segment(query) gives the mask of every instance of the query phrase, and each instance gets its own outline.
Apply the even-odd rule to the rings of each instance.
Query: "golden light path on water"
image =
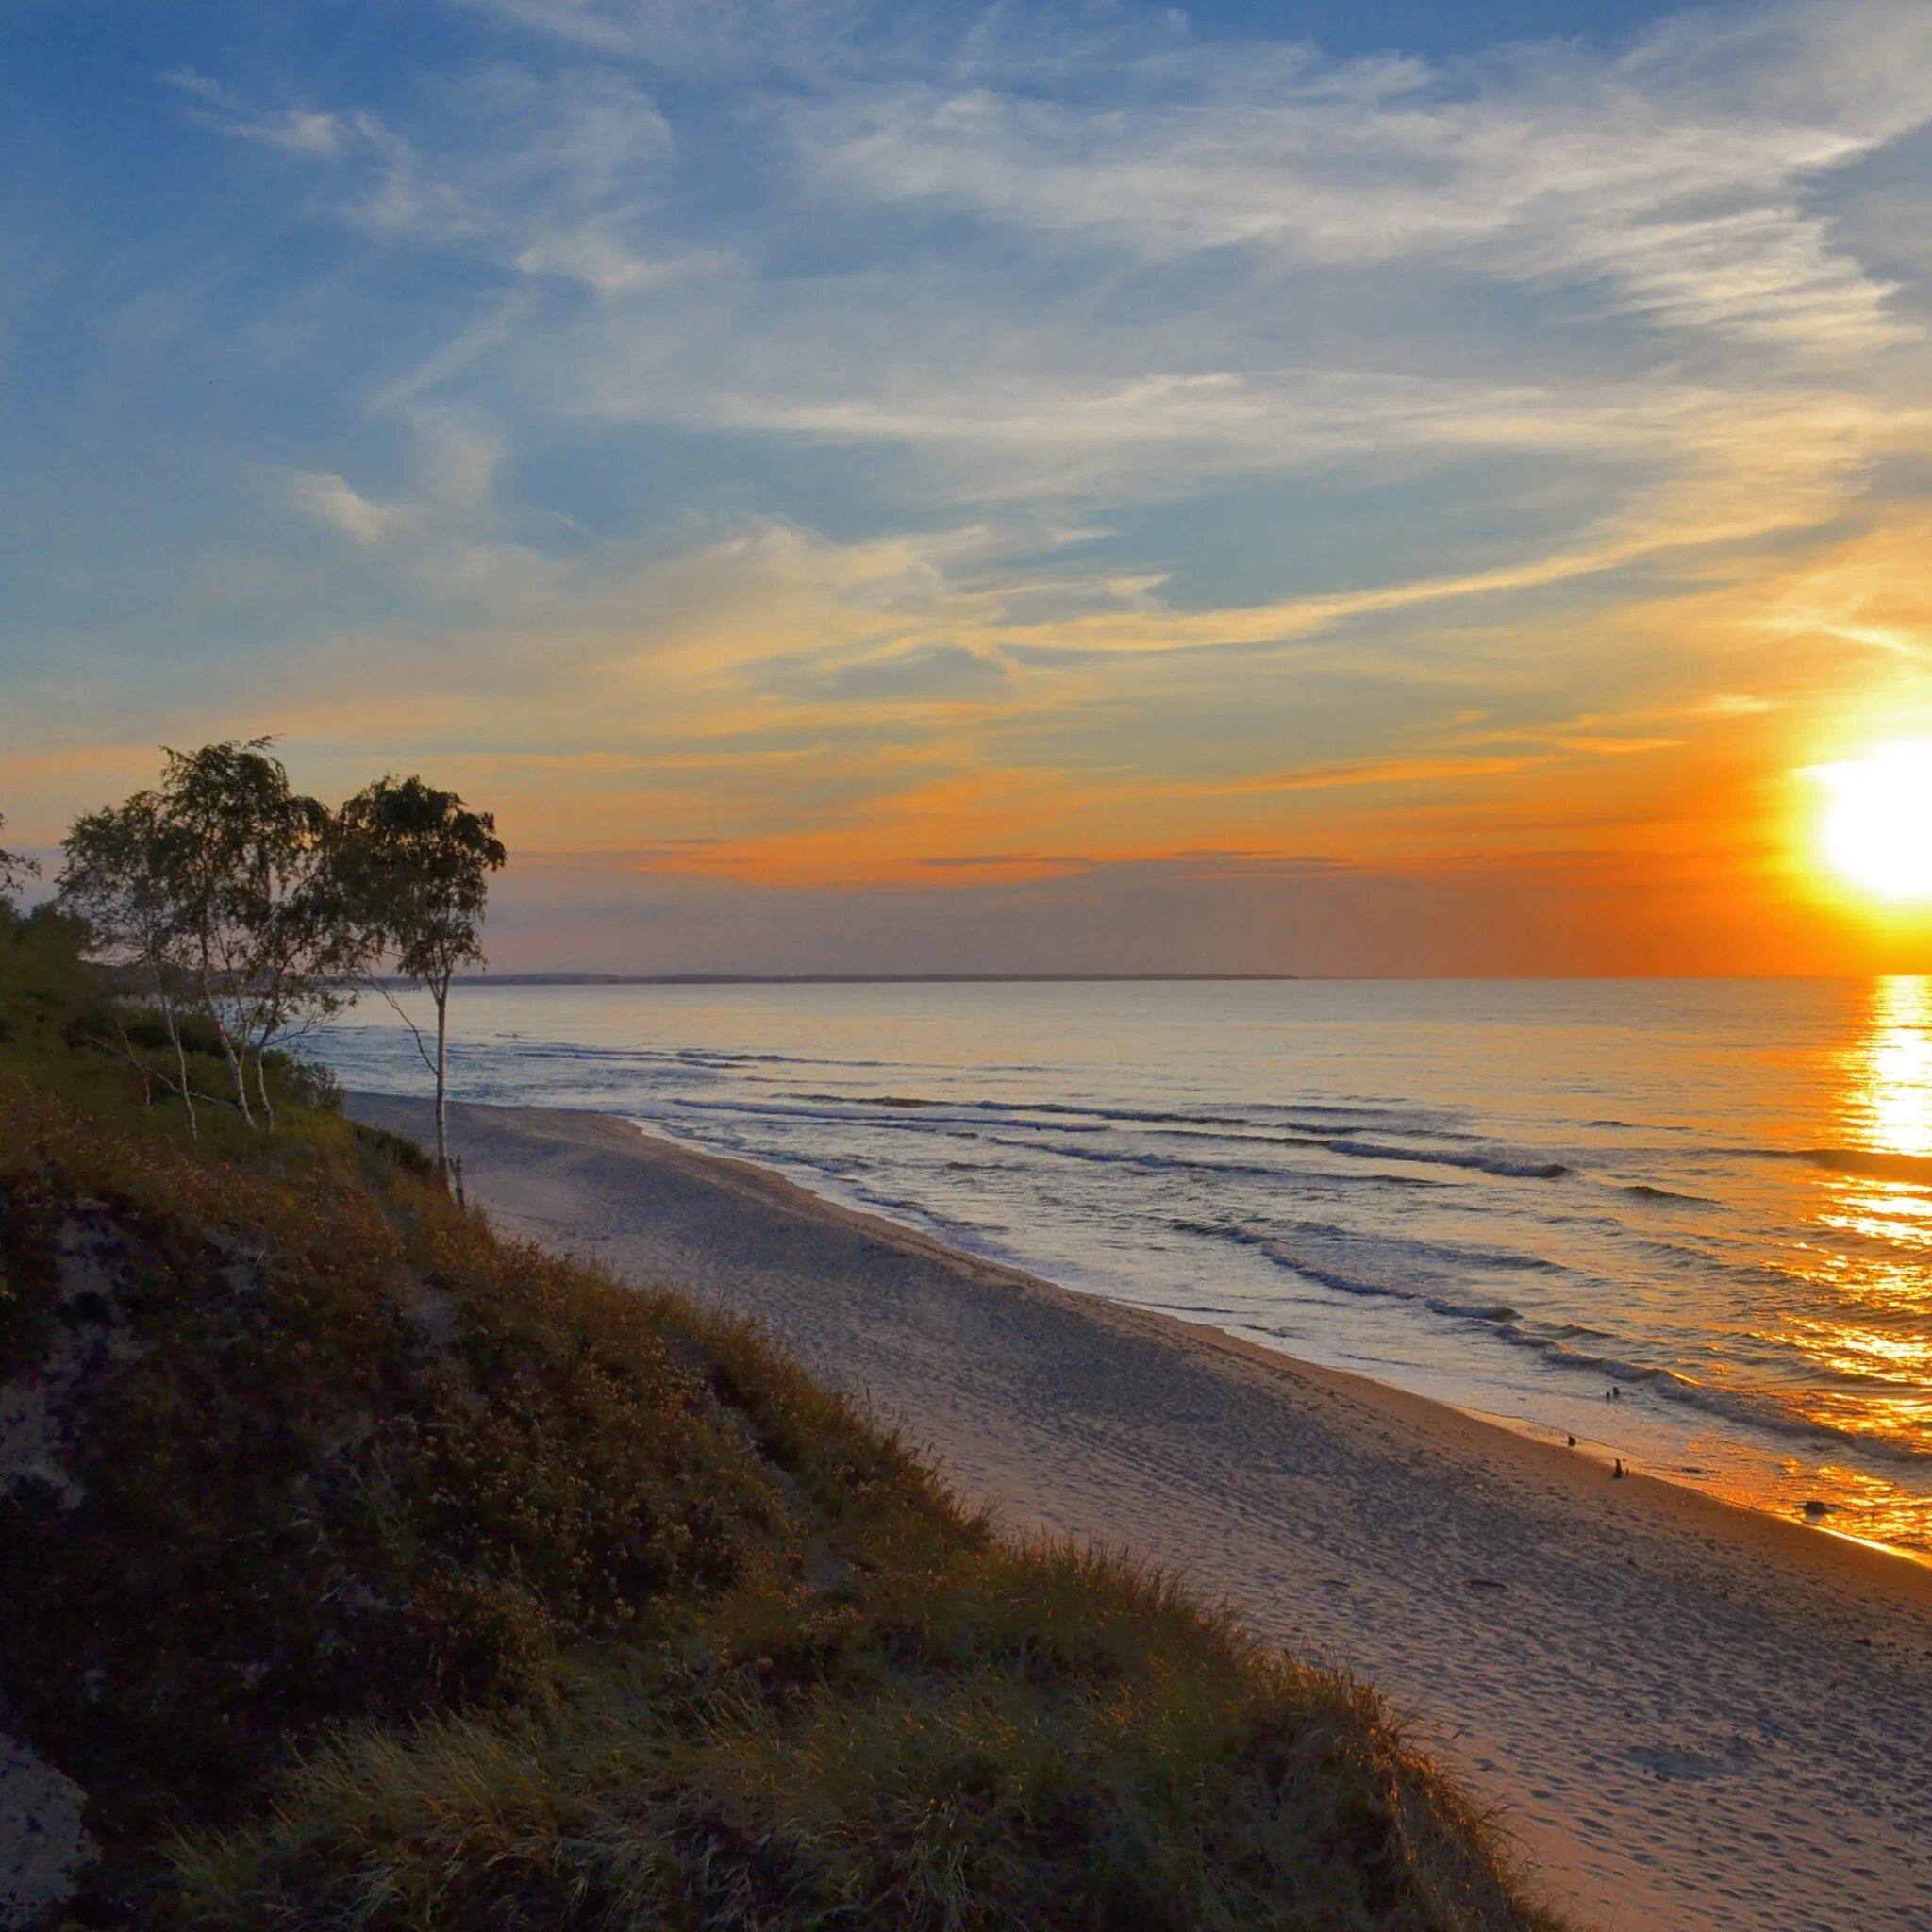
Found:
[[[1887,1153],[1932,1157],[1932,977],[1894,976],[1874,982],[1870,1029],[1854,1063],[1863,1062],[1847,1100],[1847,1119],[1871,1149]]]
[[[1812,1278],[1832,1291],[1840,1310],[1831,1321],[1811,1316],[1788,1319],[1781,1337],[1816,1361],[1838,1386],[1815,1389],[1803,1400],[1803,1413],[1834,1428],[1919,1446],[1932,1446],[1932,977],[1896,976],[1874,982],[1866,1030],[1841,1058],[1842,1087],[1839,1111],[1846,1148],[1900,1162],[1897,1173],[1830,1174],[1816,1221],[1840,1238]],[[1867,1533],[1924,1542],[1927,1509],[1923,1499],[1884,1495],[1884,1486],[1857,1471],[1828,1465],[1817,1471],[1859,1503]]]

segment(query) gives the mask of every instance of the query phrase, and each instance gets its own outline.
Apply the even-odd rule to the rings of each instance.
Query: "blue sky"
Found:
[[[1876,940],[1806,896],[1798,771],[1926,720],[1932,9],[1909,0],[1679,8],[1607,4],[888,7],[626,0],[439,0],[369,8],[26,1],[0,75],[0,802],[17,840],[47,846],[72,813],[144,779],[159,742],[275,729],[299,777],[329,793],[384,769],[423,768],[498,808],[517,857],[498,927],[508,963],[658,969],[1125,965],[1388,971],[1754,965],[1804,903],[1806,962],[1863,958]]]

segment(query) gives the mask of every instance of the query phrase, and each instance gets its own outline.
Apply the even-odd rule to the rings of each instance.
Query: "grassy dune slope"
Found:
[[[0,1376],[40,1433],[0,1474],[0,1688],[26,1741],[87,1790],[100,1857],[70,1907],[77,1923],[221,1926],[550,1927],[1527,1927],[1553,1923],[1525,1906],[1485,1823],[1398,1738],[1368,1691],[1262,1650],[1171,1585],[1074,1550],[1016,1548],[959,1509],[906,1453],[748,1331],[500,1240],[445,1197],[412,1149],[354,1129],[291,1070],[272,1144],[210,1117],[197,1145],[104,1040],[103,1015],[58,945],[0,924]]]

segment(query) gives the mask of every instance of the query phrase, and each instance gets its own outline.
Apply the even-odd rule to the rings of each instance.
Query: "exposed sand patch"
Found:
[[[1927,1932],[1932,1908],[1932,1572],[1639,1475],[1618,1482],[1599,1464],[1408,1396],[1170,1319],[1067,1291],[819,1200],[764,1171],[676,1149],[607,1116],[459,1107],[453,1119],[470,1192],[506,1230],[763,1321],[820,1376],[867,1396],[1003,1520],[1125,1548],[1185,1571],[1268,1636],[1371,1677],[1439,1753],[1502,1806],[1555,1898],[1607,1932],[1718,1926],[1762,1932]],[[358,1098],[358,1117],[421,1136],[429,1117],[422,1103]]]

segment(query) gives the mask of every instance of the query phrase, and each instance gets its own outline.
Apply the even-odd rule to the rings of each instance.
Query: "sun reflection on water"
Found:
[[[1875,982],[1866,1034],[1848,1058],[1851,1078],[1843,1110],[1857,1145],[1884,1154],[1932,1157],[1932,980],[1924,975],[1888,977]]]
[[[1932,1249],[1932,978],[1902,975],[1874,982],[1863,1030],[1840,1059],[1842,1086],[1837,1111],[1846,1166],[1896,1164],[1885,1172],[1829,1172],[1813,1212],[1816,1224],[1842,1238],[1814,1257],[1801,1277],[1824,1302],[1806,1311],[1788,1307],[1775,1337],[1807,1359],[1818,1378],[1795,1406],[1809,1420],[1837,1429],[1924,1448],[1932,1439],[1932,1264],[1915,1257]]]

